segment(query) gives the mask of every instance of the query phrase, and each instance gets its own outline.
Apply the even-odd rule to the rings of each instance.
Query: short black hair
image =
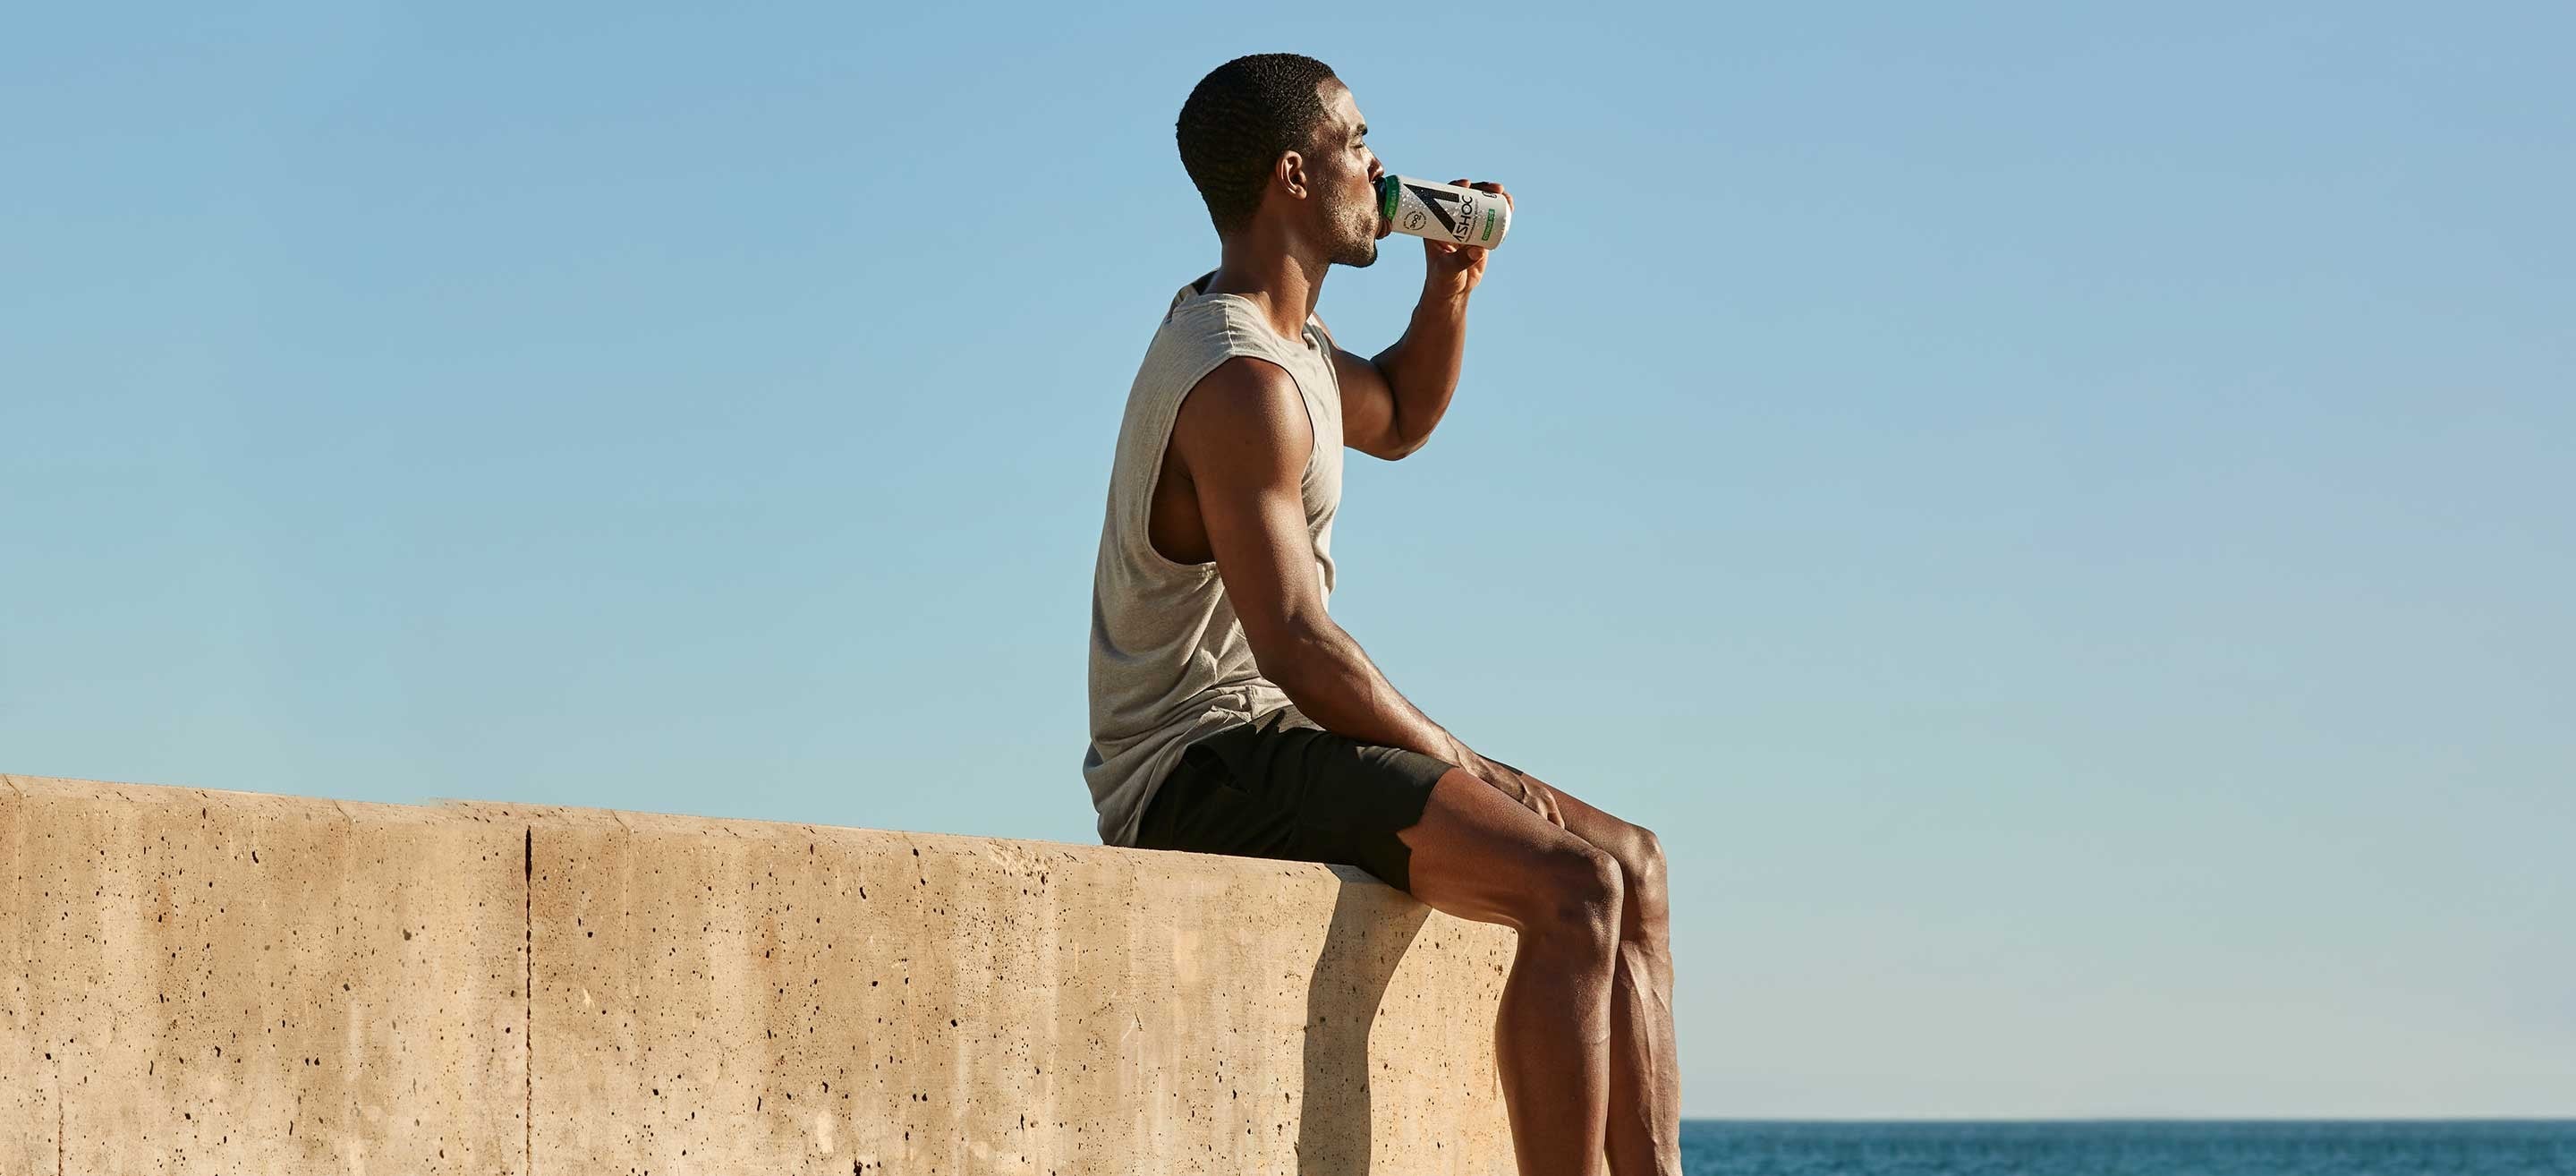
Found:
[[[1232,233],[1251,221],[1279,156],[1288,150],[1309,151],[1326,114],[1318,87],[1336,74],[1325,63],[1296,53],[1272,53],[1241,56],[1212,70],[1193,89],[1181,109],[1175,132],[1183,165],[1199,191],[1220,234]]]

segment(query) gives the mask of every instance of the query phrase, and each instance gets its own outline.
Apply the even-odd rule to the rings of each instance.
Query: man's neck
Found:
[[[1205,292],[1234,294],[1254,303],[1283,338],[1301,339],[1307,318],[1313,313],[1329,263],[1302,261],[1280,243],[1254,240],[1255,233],[1224,240],[1221,261]]]

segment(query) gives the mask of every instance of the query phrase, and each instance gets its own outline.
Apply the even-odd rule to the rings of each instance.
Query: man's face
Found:
[[[1325,112],[1306,170],[1318,193],[1318,202],[1330,263],[1363,268],[1377,260],[1377,241],[1387,235],[1392,223],[1381,218],[1375,185],[1384,168],[1365,141],[1367,127],[1348,88],[1333,78],[1318,85]]]

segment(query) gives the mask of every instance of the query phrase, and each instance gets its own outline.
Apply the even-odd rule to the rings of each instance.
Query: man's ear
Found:
[[[1299,152],[1291,150],[1282,154],[1275,170],[1275,177],[1293,198],[1304,199],[1308,194],[1308,178],[1303,169],[1304,160]]]

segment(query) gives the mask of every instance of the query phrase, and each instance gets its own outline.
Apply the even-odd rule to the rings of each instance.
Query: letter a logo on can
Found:
[[[1464,198],[1454,193],[1409,184],[1405,186],[1442,225],[1454,235],[1460,232],[1460,220],[1453,214],[1454,206],[1462,203]]]

